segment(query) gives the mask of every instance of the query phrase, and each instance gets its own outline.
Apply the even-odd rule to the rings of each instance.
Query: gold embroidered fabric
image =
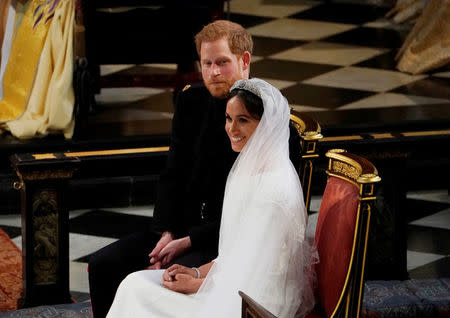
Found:
[[[4,95],[2,101],[0,101],[0,122],[5,122],[16,118],[21,115],[26,105],[27,98],[33,83],[35,72],[46,36],[50,24],[41,19],[35,26],[36,17],[34,12],[40,8],[38,7],[46,1],[42,0],[33,0],[23,18],[12,45],[10,57],[6,70],[3,82],[4,90]]]
[[[430,0],[413,28],[409,34],[397,55],[398,64],[397,67],[400,71],[415,74],[419,74],[445,65],[450,62],[450,0]]]
[[[73,84],[72,80],[73,74],[73,37],[75,6],[75,0],[60,0],[55,10],[54,14],[42,52],[37,71],[35,82],[29,98],[28,104],[23,116],[16,120],[8,122],[7,126],[13,135],[20,138],[29,138],[39,134],[46,134],[50,132],[58,131],[63,132],[66,138],[71,138],[73,133],[74,123],[73,117],[74,97]]]
[[[73,117],[74,95],[72,83],[73,71],[73,30],[75,7],[75,0],[32,0],[23,18],[14,40],[4,79],[4,97],[0,104],[0,122],[4,123],[3,128],[10,130],[13,135],[19,138],[31,138],[37,135],[44,135],[50,132],[63,132],[66,138],[72,138],[74,123]]]

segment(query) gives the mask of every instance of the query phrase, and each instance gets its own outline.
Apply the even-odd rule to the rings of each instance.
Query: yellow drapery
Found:
[[[450,63],[450,0],[430,0],[400,49],[396,57],[398,61],[397,67],[400,71],[415,74],[424,73]]]
[[[5,122],[16,118],[21,115],[25,108],[27,100],[33,81],[36,69],[41,53],[50,23],[50,21],[44,24],[45,20],[42,20],[34,26],[35,18],[35,13],[43,3],[44,5],[45,0],[33,0],[23,18],[12,46],[10,56],[3,81],[4,93],[3,99],[0,102],[0,122]]]
[[[75,0],[60,0],[55,10],[55,14],[51,23],[39,63],[36,76],[29,100],[25,112],[19,119],[8,122],[7,126],[13,135],[20,138],[29,138],[39,134],[43,135],[53,131],[62,131],[66,138],[70,138],[73,133],[74,122],[73,118],[74,94],[72,83],[73,71],[73,31],[75,7]]]

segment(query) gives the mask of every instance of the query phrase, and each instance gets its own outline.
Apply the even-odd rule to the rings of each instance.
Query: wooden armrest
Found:
[[[259,304],[254,300],[243,292],[239,290],[239,295],[241,296],[242,300],[242,318],[248,318],[246,317],[253,318],[276,318],[276,316],[275,316],[262,306]]]

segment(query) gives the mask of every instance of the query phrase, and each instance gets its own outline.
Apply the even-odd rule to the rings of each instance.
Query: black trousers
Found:
[[[89,260],[89,275],[90,295],[93,313],[94,318],[105,318],[112,303],[117,289],[122,280],[130,273],[144,269],[150,265],[148,255],[152,250],[160,238],[160,234],[151,231],[135,233],[123,238],[101,249],[92,255]],[[216,251],[205,250],[207,251],[192,251],[176,259],[174,263],[180,264],[188,267],[199,266],[209,262],[215,258]]]

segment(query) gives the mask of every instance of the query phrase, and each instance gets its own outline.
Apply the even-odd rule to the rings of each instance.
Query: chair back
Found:
[[[375,167],[366,159],[346,152],[345,150],[336,149],[325,153],[329,160],[327,172],[328,178],[319,213],[315,236],[315,242],[319,255],[319,262],[316,267],[318,280],[317,297],[321,308],[326,317],[359,317],[362,297],[365,259],[371,212],[374,199],[374,184],[381,180]]]
[[[321,133],[321,128],[318,122],[308,115],[291,109],[291,113],[290,118],[291,122],[296,129],[300,137],[300,143],[301,155],[299,169],[299,175],[303,190],[305,205],[307,211],[309,211],[311,196],[311,182],[315,159],[319,157],[317,150],[317,143],[323,136]]]

